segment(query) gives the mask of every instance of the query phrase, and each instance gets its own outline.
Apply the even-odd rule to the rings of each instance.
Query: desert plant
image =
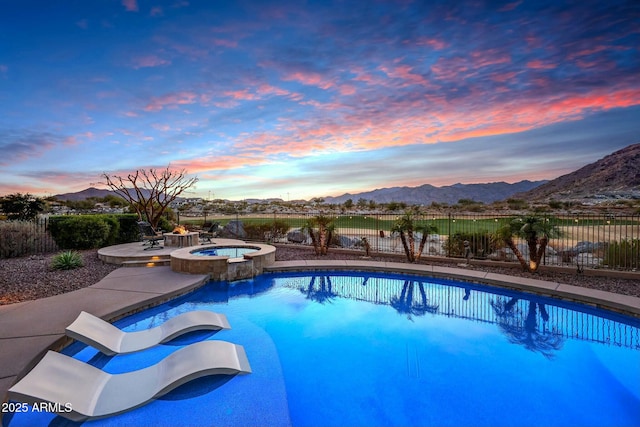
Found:
[[[559,237],[560,233],[558,229],[543,218],[530,216],[522,218],[516,218],[509,223],[499,228],[494,235],[494,241],[503,242],[511,249],[520,263],[524,270],[532,273],[536,271],[545,252],[549,239]],[[514,237],[520,238],[525,240],[528,246],[529,252],[529,262],[527,262],[515,243]]]
[[[318,215],[308,220],[302,229],[309,233],[316,255],[326,255],[328,251],[328,247],[332,240],[332,236],[335,226],[333,222],[333,218],[323,215]]]
[[[58,254],[53,258],[51,266],[53,269],[60,270],[69,270],[84,266],[82,256],[78,252],[74,251],[65,251]]]
[[[609,243],[606,248],[604,256],[604,264],[605,264],[611,267],[628,269],[640,267],[640,239],[624,239],[620,242],[614,241]]]
[[[402,244],[408,261],[411,262],[417,262],[423,252],[426,242],[428,234],[437,233],[437,227],[431,224],[419,224],[415,218],[417,214],[417,210],[409,210],[400,218],[396,222],[390,231],[399,233]],[[422,234],[417,253],[415,247],[415,233],[422,233]]]
[[[465,257],[465,248],[464,243],[465,241],[469,242],[469,248],[474,257],[478,258],[485,257],[493,251],[492,242],[492,236],[487,230],[482,230],[478,232],[458,232],[451,235],[444,245],[444,247],[447,252],[448,256],[455,257]]]
[[[110,175],[104,172],[102,176],[105,180],[105,184],[118,196],[127,201],[137,214],[140,220],[146,220],[155,228],[159,228],[159,222],[173,201],[198,182],[198,177],[189,178],[186,170],[175,170],[168,166],[164,169],[140,169],[126,176]]]

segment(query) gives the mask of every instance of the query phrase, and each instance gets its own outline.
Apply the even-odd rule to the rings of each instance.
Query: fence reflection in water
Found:
[[[297,289],[311,299],[323,304],[335,298],[346,298],[391,306],[408,317],[429,315],[454,317],[498,325],[511,341],[519,344],[550,357],[554,349],[558,349],[566,339],[574,339],[640,350],[640,321],[605,311],[549,298],[486,287],[481,285],[443,280],[400,276],[391,278],[365,274],[361,276],[350,276],[337,273],[319,273],[282,278],[274,278],[274,285]]]

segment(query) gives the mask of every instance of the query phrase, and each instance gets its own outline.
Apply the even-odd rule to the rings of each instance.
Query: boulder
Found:
[[[339,235],[340,236],[337,236],[338,245],[341,247],[346,248],[350,248],[355,246],[356,242],[356,240],[348,237]]]
[[[296,243],[303,243],[307,241],[310,237],[307,231],[305,231],[301,229],[294,229],[296,230],[289,231],[287,234],[287,239],[289,242]]]
[[[231,220],[228,224],[224,226],[224,227],[220,233],[220,236],[226,238],[235,238],[244,239],[247,235],[243,225],[243,222],[239,220]]]

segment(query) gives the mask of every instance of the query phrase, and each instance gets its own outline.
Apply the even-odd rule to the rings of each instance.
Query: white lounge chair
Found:
[[[182,384],[200,377],[219,374],[231,375],[251,373],[251,369],[243,347],[226,341],[203,341],[188,346],[174,352],[156,364],[136,371],[120,374],[110,374],[90,365],[57,352],[49,351],[41,361],[23,378],[8,390],[8,398],[15,401],[41,405],[43,401],[50,408],[56,408],[55,412],[61,416],[74,421],[81,421],[91,418],[112,416],[143,405],[153,399],[161,396]]]
[[[225,315],[209,311],[198,310],[181,314],[170,319],[161,325],[150,329],[132,332],[124,332],[110,323],[103,320],[86,312],[82,311],[73,323],[66,328],[66,334],[70,337],[99,349],[103,354],[110,355],[139,351],[170,340],[180,335],[197,330],[210,330],[231,329]]]

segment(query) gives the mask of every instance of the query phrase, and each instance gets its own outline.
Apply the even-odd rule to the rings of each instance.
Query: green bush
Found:
[[[115,243],[127,243],[139,241],[139,228],[137,223],[138,219],[137,215],[133,214],[123,214],[119,215],[114,215],[117,220],[119,224],[119,231],[117,239]]]
[[[608,244],[605,250],[604,259],[604,264],[611,267],[627,269],[638,268],[640,267],[640,239],[635,239],[631,240],[623,239],[621,242],[613,241]]]
[[[487,230],[474,233],[468,232],[462,232],[454,233],[445,243],[444,248],[449,256],[456,257],[464,257],[465,255],[464,240],[468,241],[471,252],[475,258],[484,258],[493,251],[491,235]]]
[[[98,248],[110,245],[116,241],[117,229],[114,236],[114,228],[118,229],[118,222],[112,217],[109,219],[102,215],[85,215],[83,216],[76,216],[54,217],[50,218],[50,231],[58,246],[62,249],[87,249]]]
[[[98,248],[117,244],[135,242],[139,240],[139,232],[137,214],[101,214],[96,215],[53,216],[49,220],[49,229],[55,241],[61,249],[83,249]]]
[[[66,251],[56,255],[52,261],[51,268],[58,270],[68,270],[77,268],[83,266],[83,261],[82,257],[78,252],[72,251]]]
[[[175,227],[174,226],[167,218],[163,217],[161,217],[158,223],[157,230],[158,231],[162,230],[164,232],[172,232]]]

